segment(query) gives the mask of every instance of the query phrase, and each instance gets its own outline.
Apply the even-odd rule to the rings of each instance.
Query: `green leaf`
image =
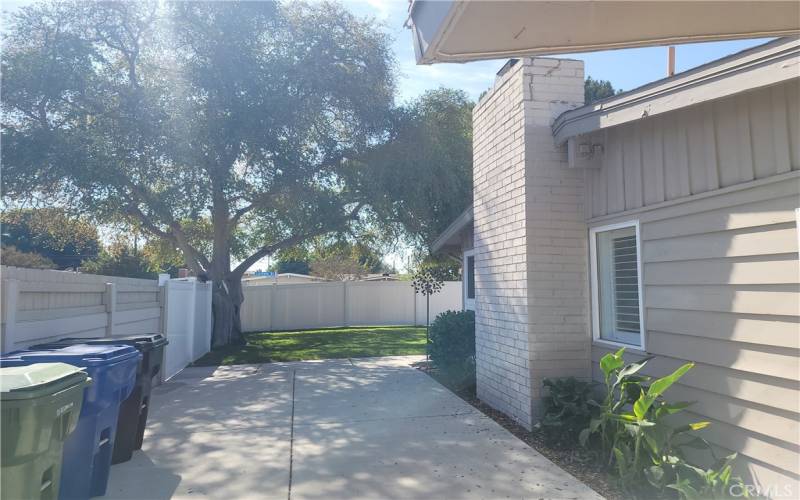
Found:
[[[662,394],[672,385],[694,366],[694,363],[686,363],[669,375],[656,380],[649,387],[647,395],[655,400],[655,398]]]
[[[731,478],[732,470],[732,466],[728,465],[721,470],[719,476],[720,481],[726,486],[729,482]]]
[[[625,348],[622,348],[615,353],[608,353],[601,358],[600,363],[600,367],[607,379],[612,372],[618,369],[623,366],[624,362],[622,358]]]
[[[644,470],[644,474],[649,483],[653,486],[659,489],[663,488],[664,472],[663,467],[656,465],[648,467]]]
[[[589,428],[585,428],[580,432],[579,437],[579,442],[581,446],[585,447],[589,437],[591,433]]]
[[[667,487],[676,490],[680,495],[682,499],[687,500],[699,500],[700,496],[699,492],[691,485],[688,479],[682,479],[679,477],[677,481],[674,483],[667,485]]]
[[[619,447],[614,447],[612,451],[613,451],[615,458],[619,475],[623,478],[626,474],[627,466],[627,462],[626,457],[623,451]]]
[[[655,357],[651,355],[637,362],[631,363],[627,365],[620,371],[618,375],[618,379],[622,379],[626,377],[630,376],[636,373],[644,367],[647,363],[647,362]]]
[[[640,397],[636,401],[633,406],[633,411],[635,415],[638,420],[644,420],[647,412],[653,401],[653,400],[642,391]]]
[[[656,411],[656,418],[660,418],[665,415],[678,413],[693,404],[695,402],[687,402],[683,402],[667,403],[666,402],[661,404]]]
[[[707,421],[701,421],[703,422],[698,422],[689,424],[690,429],[694,431],[700,430],[709,426],[711,423]]]

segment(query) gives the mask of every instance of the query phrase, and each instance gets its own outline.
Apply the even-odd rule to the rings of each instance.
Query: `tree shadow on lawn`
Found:
[[[246,344],[226,346],[212,351],[195,362],[192,366],[208,366],[263,363],[308,360],[425,354],[426,339],[424,327],[396,326],[340,328],[251,333],[245,334]]]

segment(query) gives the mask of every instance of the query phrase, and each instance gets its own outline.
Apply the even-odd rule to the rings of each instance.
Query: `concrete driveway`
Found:
[[[107,498],[144,499],[181,498],[263,499],[498,498],[598,499],[602,498],[426,375],[409,366],[419,357],[391,357],[188,369],[155,390],[144,448],[130,462],[112,467]]]

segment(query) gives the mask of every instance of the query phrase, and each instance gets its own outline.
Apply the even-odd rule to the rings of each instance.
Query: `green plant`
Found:
[[[592,395],[594,384],[589,382],[579,380],[573,377],[556,379],[544,379],[544,386],[547,390],[547,394],[543,399],[543,415],[538,425],[546,441],[551,444],[558,444],[573,445],[578,443],[577,438],[582,429],[587,428],[596,409],[596,405],[592,406]]]
[[[665,486],[677,491],[681,498],[689,500],[702,499],[727,499],[732,497],[732,486],[737,485],[741,487],[736,489],[739,493],[738,497],[749,498],[749,493],[740,477],[732,476],[733,464],[738,454],[734,453],[718,460],[714,467],[709,469],[703,469],[684,463],[678,463],[675,467],[674,482]]]
[[[702,421],[673,427],[666,419],[686,409],[691,402],[667,402],[662,395],[693,367],[694,363],[686,363],[667,376],[656,379],[638,374],[651,358],[625,364],[623,348],[616,352],[607,354],[600,361],[606,391],[603,403],[596,403],[599,413],[579,435],[580,444],[599,446],[608,466],[613,468],[623,489],[631,495],[652,497],[654,488],[659,496],[673,489],[682,498],[726,498],[728,484],[742,480],[731,476],[731,463],[736,456],[731,456],[711,469],[704,470],[688,464],[683,455],[683,447],[711,448],[706,442],[692,433],[708,426],[709,422]]]
[[[475,384],[475,316],[473,311],[466,310],[464,311],[447,311],[438,315],[430,327],[430,345],[429,352],[434,365],[443,381],[457,390],[472,388]]]

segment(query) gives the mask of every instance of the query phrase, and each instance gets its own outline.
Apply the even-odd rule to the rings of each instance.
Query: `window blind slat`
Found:
[[[636,239],[635,235],[613,238],[613,246],[614,291],[616,305],[614,313],[616,329],[624,332],[639,333],[640,329],[640,322],[637,254]]]

